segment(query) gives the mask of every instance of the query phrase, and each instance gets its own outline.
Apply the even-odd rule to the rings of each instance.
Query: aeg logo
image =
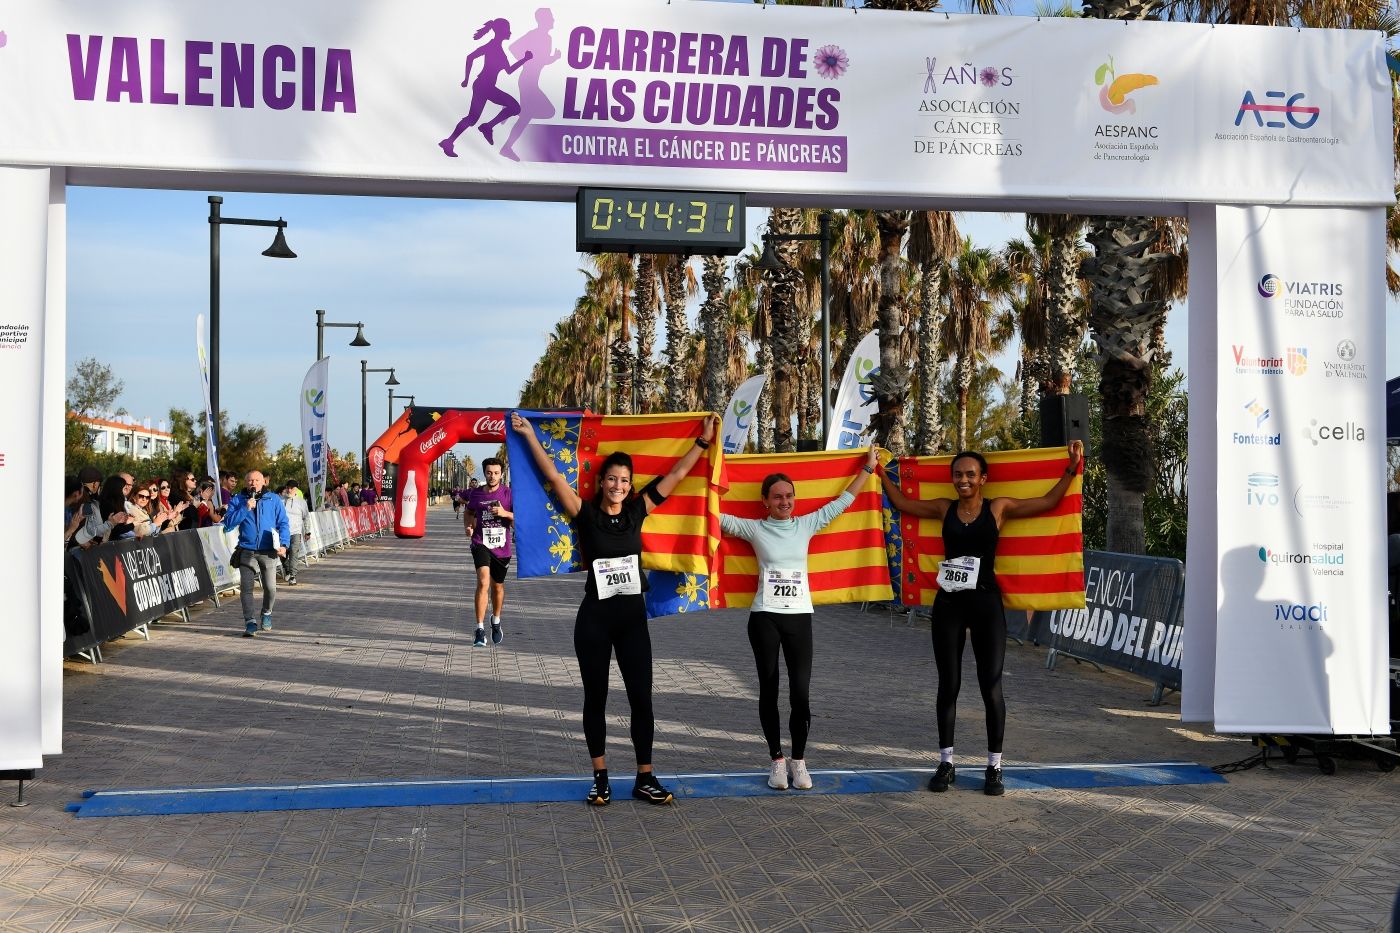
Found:
[[[1306,130],[1312,128],[1320,118],[1320,108],[1301,104],[1306,94],[1272,90],[1264,92],[1264,99],[1278,103],[1258,103],[1252,91],[1246,89],[1233,124],[1238,128],[1247,114],[1252,114],[1256,122],[1256,128],[1284,129],[1290,126],[1297,129]],[[1287,122],[1264,119],[1264,114],[1282,114]]]

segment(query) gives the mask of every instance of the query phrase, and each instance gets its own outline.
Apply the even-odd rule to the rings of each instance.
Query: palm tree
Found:
[[[879,412],[875,419],[877,441],[897,456],[905,452],[906,401],[909,393],[910,377],[908,361],[900,352],[905,323],[902,285],[905,272],[902,250],[904,237],[910,226],[910,211],[876,211],[875,216],[879,237],[879,295],[877,311],[880,357],[879,372],[872,379],[871,385],[876,397]]]
[[[1038,398],[1049,391],[1051,369],[1048,357],[1049,340],[1049,279],[1046,273],[1053,247],[1050,234],[1034,230],[1028,214],[1026,224],[1028,239],[1014,239],[1008,243],[1003,252],[1014,281],[1014,293],[1010,306],[1018,319],[1021,342],[1021,359],[1019,363],[1020,409],[1023,421],[1027,421]]]
[[[915,454],[933,454],[938,447],[943,431],[939,411],[943,361],[946,356],[940,339],[945,308],[941,288],[941,266],[959,251],[961,242],[953,215],[943,211],[916,211],[912,216],[907,250],[910,261],[918,267],[919,281],[918,341],[915,366],[915,379],[918,389],[915,419]]]
[[[957,436],[959,449],[964,449],[967,438],[967,400],[977,360],[991,350],[992,343],[990,326],[998,303],[1010,295],[1013,287],[1013,279],[1004,259],[990,248],[972,246],[971,238],[965,238],[951,266],[945,268],[944,290],[948,297],[948,311],[943,330],[944,343],[956,358],[955,374],[958,391],[958,421]]]
[[[637,339],[636,355],[633,360],[633,391],[630,396],[635,399],[634,410],[638,413],[650,411],[654,399],[660,394],[655,391],[654,370],[654,356],[657,312],[661,304],[657,284],[659,267],[668,258],[661,255],[641,254],[637,257],[633,298],[633,309]]]
[[[666,373],[664,392],[664,410],[673,412],[689,410],[687,401],[693,390],[693,383],[689,382],[685,365],[689,350],[690,335],[686,311],[687,299],[698,292],[698,284],[687,256],[668,255],[660,267],[664,291],[666,326],[667,330],[665,347]]]
[[[1084,254],[1082,235],[1086,221],[1083,216],[1063,214],[1027,214],[1026,228],[1032,236],[1040,232],[1046,236],[1045,260],[1039,272],[1043,285],[1043,304],[1046,323],[1045,346],[1050,376],[1041,390],[1049,394],[1066,395],[1070,393],[1076,359],[1084,339],[1086,324],[1086,306],[1082,298],[1083,290],[1079,273]]]
[[[604,400],[604,410],[609,413],[615,411],[625,414],[633,411],[633,379],[636,363],[632,350],[633,317],[628,307],[637,278],[630,257],[624,254],[606,253],[589,257],[596,274],[585,271],[588,280],[585,291],[597,305],[604,320],[607,337],[608,378],[611,384]]]
[[[704,346],[704,360],[701,382],[701,406],[704,410],[718,412],[727,404],[729,394],[726,390],[726,372],[729,362],[729,341],[726,332],[726,318],[729,314],[727,264],[723,256],[705,256],[702,260],[702,280],[706,297],[699,310],[699,324]]]
[[[772,367],[767,388],[771,398],[773,421],[773,448],[775,452],[790,452],[795,449],[792,422],[799,368],[804,354],[801,337],[799,295],[802,277],[797,265],[797,243],[789,240],[774,240],[771,246],[783,266],[781,270],[763,273],[767,282],[768,304],[769,345],[772,353]],[[769,214],[768,231],[775,236],[793,235],[799,232],[803,213],[797,208],[773,208]]]
[[[756,349],[756,371],[768,375],[756,407],[755,423],[757,432],[757,448],[759,452],[773,452],[775,427],[773,398],[775,393],[772,312],[771,302],[772,290],[768,287],[766,274],[756,268],[760,257],[757,249],[751,249],[750,253],[736,261],[731,305],[747,304],[748,338]]]

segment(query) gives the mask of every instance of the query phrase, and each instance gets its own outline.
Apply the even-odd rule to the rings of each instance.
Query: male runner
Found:
[[[475,607],[477,623],[473,647],[486,647],[485,621],[490,616],[492,644],[499,645],[503,639],[501,613],[504,597],[504,583],[511,554],[509,526],[513,523],[513,501],[510,488],[502,484],[503,468],[501,461],[493,457],[485,460],[482,465],[486,483],[467,490],[464,524],[465,530],[471,542],[471,552],[477,572]]]

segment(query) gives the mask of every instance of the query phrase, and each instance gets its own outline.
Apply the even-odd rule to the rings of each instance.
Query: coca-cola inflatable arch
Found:
[[[368,454],[372,480],[377,490],[382,490],[386,463],[397,463],[398,477],[394,492],[395,506],[394,532],[400,538],[415,538],[424,536],[429,484],[429,471],[432,463],[458,443],[503,442],[505,438],[505,409],[450,408],[446,409],[412,405],[370,448]]]

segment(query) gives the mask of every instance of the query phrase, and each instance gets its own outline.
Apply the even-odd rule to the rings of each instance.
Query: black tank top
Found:
[[[978,589],[996,588],[995,565],[996,548],[999,538],[999,531],[988,500],[984,499],[981,512],[971,523],[964,523],[958,515],[956,501],[946,515],[942,525],[942,535],[946,558],[969,556],[980,558]]]

